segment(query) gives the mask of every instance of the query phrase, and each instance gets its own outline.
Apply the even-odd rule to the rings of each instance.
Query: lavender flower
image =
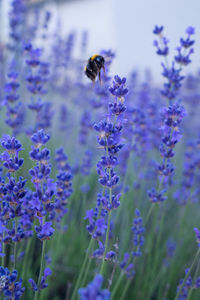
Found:
[[[174,194],[174,195],[176,199],[179,204],[184,205],[188,203],[189,202],[197,202],[198,200],[198,195],[199,193],[198,188],[192,189],[195,185],[198,175],[198,159],[199,161],[198,154],[198,142],[196,141],[190,141],[186,143],[186,150],[184,156],[184,163],[182,177],[180,184],[180,188],[178,188]]]
[[[19,281],[17,281],[17,277],[18,275],[17,270],[13,270],[11,273],[8,269],[1,266],[0,267],[0,289],[1,293],[3,293],[6,298],[3,299],[14,299],[18,300],[23,294],[25,290],[26,289],[22,287],[22,279],[19,279]]]
[[[189,292],[192,287],[192,277],[190,276],[189,275],[187,279],[184,284],[183,286],[183,283],[184,279],[181,279],[179,285],[177,289],[177,294],[179,291],[181,287],[181,291],[179,295],[178,300],[183,300],[187,299],[188,295]],[[189,270],[190,269],[186,269],[185,272],[186,276],[187,274]]]
[[[8,76],[8,80],[5,85],[5,99],[3,103],[6,107],[7,113],[6,111],[6,116],[5,123],[9,126],[10,126],[13,131],[13,134],[18,134],[22,125],[24,121],[25,114],[25,110],[24,106],[19,100],[20,97],[19,92],[20,85],[18,76],[19,76],[18,72],[16,72],[16,62],[12,61],[10,68],[10,70],[7,75]]]
[[[80,296],[80,300],[100,300],[109,300],[111,295],[109,291],[106,289],[102,290],[101,288],[103,281],[103,276],[97,274],[91,283],[90,282],[86,288],[80,288],[78,291],[78,292]]]
[[[194,50],[194,49],[190,47],[195,43],[194,40],[191,40],[191,34],[192,36],[195,32],[195,29],[192,27],[188,27],[186,30],[187,38],[185,39],[181,38],[180,41],[180,46],[176,48],[176,49],[178,53],[175,57],[175,60],[178,64],[183,65],[187,65],[192,62],[191,61],[190,57]]]
[[[145,230],[143,226],[143,219],[141,218],[139,209],[136,209],[135,212],[136,218],[134,218],[133,223],[132,229],[133,233],[133,245],[138,248],[137,249],[133,254],[135,256],[141,256],[142,254],[140,249],[144,244],[144,238],[143,233],[144,235]]]
[[[23,0],[13,0],[11,3],[11,9],[9,13],[9,18],[10,34],[11,42],[9,42],[8,47],[11,51],[16,52],[18,53],[20,49],[20,42],[22,41],[23,37],[22,32],[23,34],[23,28],[25,21],[25,15],[26,7]]]
[[[171,101],[175,99],[181,86],[181,83],[184,78],[181,74],[182,68],[175,69],[175,63],[178,59],[175,57],[170,69],[167,62],[162,64],[163,70],[163,76],[168,79],[168,82],[164,84],[164,89],[160,92],[169,100],[169,106],[164,108],[162,112],[162,116],[161,137],[161,143],[159,148],[162,159],[163,157],[162,163],[158,164],[158,171],[161,176],[160,183],[158,188],[154,188],[150,191],[148,191],[148,195],[151,201],[155,203],[164,201],[166,198],[164,195],[166,190],[162,188],[164,184],[165,185],[169,182],[169,178],[172,178],[174,171],[174,167],[171,161],[175,154],[174,149],[176,145],[180,140],[182,136],[180,128],[181,123],[186,114],[186,112],[183,106],[181,106],[179,102],[176,102],[172,105]],[[160,34],[158,26],[154,31],[155,34]],[[165,50],[166,53],[161,55],[165,55],[169,52]],[[164,41],[165,49],[167,47]]]
[[[43,218],[48,216],[48,218],[52,219],[52,216],[55,215],[55,206],[52,199],[56,191],[56,185],[50,177],[51,167],[49,163],[50,157],[50,151],[46,148],[42,149],[41,147],[49,141],[50,137],[47,133],[46,135],[43,130],[41,130],[33,134],[31,138],[34,143],[32,150],[29,154],[31,159],[37,162],[36,166],[32,168],[29,172],[32,177],[32,181],[35,187],[35,191],[30,202],[35,216],[39,219],[40,225],[35,227],[36,232],[39,239],[42,240],[49,239],[52,234],[53,234],[54,230],[51,226],[53,222],[48,222]]]
[[[44,240],[45,239],[49,240],[52,235],[53,235],[54,229],[51,227],[52,223],[53,222],[45,222],[45,224],[41,224],[40,226],[35,226],[35,231],[36,229],[37,236],[40,240]]]
[[[153,31],[154,34],[158,36],[159,40],[154,40],[154,46],[155,46],[157,50],[156,53],[159,55],[163,56],[167,56],[169,53],[169,49],[168,44],[169,42],[165,36],[163,36],[163,31],[164,27],[162,26],[160,27],[156,25]]]
[[[125,105],[123,104],[124,98],[128,91],[125,86],[126,78],[121,79],[119,76],[115,76],[112,87],[110,89],[111,94],[115,96],[115,103],[109,103],[108,114],[107,118],[94,125],[94,129],[99,133],[97,141],[100,147],[104,149],[105,153],[101,158],[97,164],[97,172],[99,176],[99,183],[104,187],[105,191],[104,193],[99,193],[97,197],[97,208],[87,211],[85,219],[89,219],[89,225],[86,227],[91,236],[98,241],[101,246],[101,252],[94,250],[95,258],[99,252],[102,259],[102,248],[104,253],[104,257],[108,256],[110,258],[115,256],[114,253],[108,252],[107,254],[107,245],[104,247],[100,239],[107,235],[107,241],[110,230],[110,221],[111,211],[115,209],[120,205],[120,201],[121,193],[113,193],[113,190],[119,182],[119,177],[114,170],[118,163],[117,154],[123,146],[121,139],[123,124],[123,114],[126,109]]]
[[[134,266],[136,257],[138,257],[142,256],[141,248],[144,244],[144,234],[145,230],[143,226],[143,220],[141,217],[139,209],[135,209],[135,217],[133,220],[133,225],[131,229],[132,229],[133,233],[133,249],[132,253],[125,252],[123,260],[120,263],[120,267],[123,273],[130,279],[134,277],[135,275],[135,271]]]
[[[182,82],[184,78],[184,76],[181,76],[181,70],[180,68],[176,68],[174,62],[172,62],[171,68],[166,67],[165,64],[162,63],[163,71],[162,75],[168,80],[168,82],[164,84],[164,88],[161,92],[163,96],[164,96],[168,99],[171,100],[175,99],[182,84]]]
[[[90,173],[90,171],[92,167],[92,151],[88,150],[84,152],[86,153],[85,154],[82,161],[81,168],[80,170],[82,175],[84,176],[88,176]]]
[[[48,268],[47,267],[44,271],[44,275],[42,276],[39,289],[44,289],[48,287],[48,284],[46,283],[47,277],[51,275],[52,273],[50,269]],[[31,277],[29,280],[29,284],[30,283],[33,290],[33,291],[37,292],[35,291],[38,291],[38,287],[34,280]]]
[[[28,57],[26,60],[26,64],[28,65],[28,69],[29,73],[26,77],[27,84],[27,88],[34,97],[42,95],[46,93],[45,85],[49,78],[49,70],[50,66],[48,62],[41,61],[42,49],[33,47],[32,44],[25,45],[25,47]],[[52,103],[48,102],[42,102],[42,100],[34,98],[35,99],[31,99],[32,103],[28,107],[32,110],[36,112],[36,121],[33,128],[29,128],[26,133],[30,135],[40,129],[45,129],[50,127],[53,114],[52,107]]]

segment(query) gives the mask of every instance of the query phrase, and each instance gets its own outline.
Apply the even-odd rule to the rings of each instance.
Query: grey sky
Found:
[[[55,16],[61,17],[62,28],[62,32],[66,33],[72,30],[77,30],[79,34],[83,30],[88,30],[90,35],[89,38],[89,46],[88,55],[98,52],[101,48],[111,48],[116,52],[117,56],[112,69],[114,73],[125,75],[133,69],[144,70],[146,67],[151,69],[158,80],[161,69],[160,64],[160,58],[156,56],[154,47],[151,45],[154,38],[152,31],[155,24],[164,25],[166,34],[170,41],[171,55],[178,43],[180,36],[184,34],[185,28],[189,25],[196,27],[196,37],[195,53],[193,56],[193,62],[188,68],[189,71],[193,71],[199,68],[200,64],[200,0],[85,0],[66,3],[59,6],[52,4],[47,6]],[[9,0],[3,0],[7,4]]]

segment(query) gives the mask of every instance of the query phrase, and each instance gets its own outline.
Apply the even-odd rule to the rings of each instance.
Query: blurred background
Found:
[[[63,35],[73,31],[76,31],[76,39],[78,40],[83,31],[87,31],[89,35],[88,47],[87,52],[82,59],[86,60],[92,54],[98,52],[102,49],[111,49],[115,52],[117,57],[113,63],[111,72],[125,75],[134,69],[139,70],[141,74],[147,69],[151,69],[156,80],[159,80],[161,70],[158,58],[155,54],[155,50],[152,44],[154,38],[152,31],[155,24],[164,25],[166,36],[170,38],[171,53],[177,45],[180,36],[184,35],[185,28],[190,25],[196,27],[196,40],[195,53],[193,57],[193,63],[188,68],[188,72],[198,69],[200,62],[200,57],[199,53],[200,45],[200,24],[199,20],[200,0],[165,0],[100,0],[29,0],[30,16],[36,8],[40,10],[43,7],[52,13],[51,27],[55,29],[55,22],[59,23],[59,29]],[[0,0],[1,6],[1,39],[6,40],[8,33],[8,20],[7,16],[9,9],[10,0]],[[75,51],[79,55],[80,48],[78,42]]]
[[[29,153],[31,146],[30,136],[38,130],[43,129],[52,135],[47,148],[51,150],[52,180],[58,180],[55,160],[55,148],[62,146],[66,152],[73,175],[73,194],[69,201],[67,215],[65,198],[62,204],[63,210],[58,207],[56,214],[63,224],[55,224],[55,234],[49,242],[48,253],[53,274],[48,288],[39,300],[69,298],[89,243],[89,236],[84,226],[89,223],[84,219],[86,210],[93,209],[100,189],[96,169],[97,162],[104,153],[96,142],[95,124],[109,116],[113,103],[113,93],[108,92],[114,75],[127,76],[127,85],[129,92],[125,98],[127,109],[124,117],[119,116],[119,127],[115,118],[113,127],[121,129],[121,121],[124,127],[124,132],[121,140],[124,145],[119,154],[117,172],[121,178],[115,193],[123,193],[119,210],[114,212],[112,232],[113,236],[113,249],[118,249],[119,240],[119,261],[122,261],[124,253],[134,248],[130,242],[133,238],[131,228],[135,209],[139,207],[147,229],[144,259],[135,265],[139,276],[126,299],[147,300],[174,299],[179,280],[184,276],[184,270],[189,267],[197,247],[193,227],[199,227],[200,181],[200,135],[199,115],[200,109],[200,72],[195,74],[200,65],[200,25],[199,18],[200,0],[76,0],[0,0],[0,87],[1,133],[19,137],[25,150],[22,154],[25,162],[19,174],[26,178],[31,197],[35,197],[35,190],[31,182],[38,183],[37,178],[31,180],[29,170],[36,165]],[[192,62],[182,71],[193,74],[185,78],[182,88],[178,94],[182,81],[179,73],[181,65],[177,64],[174,79],[169,72],[167,83],[163,86],[164,79],[161,75],[162,69],[160,64],[165,58],[158,56],[153,46],[154,36],[152,32],[156,24],[165,26],[164,34],[170,39],[170,54],[172,59],[181,36],[185,37],[185,30],[189,25],[196,27],[195,44],[195,54],[191,56]],[[19,268],[20,277],[24,268],[26,274],[23,278],[27,287],[29,278],[36,279],[40,266],[41,243],[34,235],[25,254],[26,269],[22,258]],[[102,83],[97,79],[94,85],[84,74],[84,66],[89,57],[95,53],[101,53],[105,58],[106,73],[102,74]],[[81,285],[91,281],[98,268],[96,259],[89,263]],[[167,158],[183,132],[183,138],[176,148],[176,155],[172,163]],[[152,201],[163,202],[166,194],[168,199],[160,209],[152,210]],[[31,212],[32,226],[38,223],[32,216],[37,212],[34,204]],[[23,299],[33,299],[31,290],[27,288]],[[125,292],[124,283],[129,282],[125,277],[119,289],[119,295]],[[119,267],[113,281],[117,287]],[[110,263],[106,280],[110,278],[112,266]],[[29,214],[29,192],[25,203]],[[94,250],[102,250],[100,243],[96,243]],[[187,111],[187,117],[183,107],[179,103],[180,98]],[[27,244],[26,239],[21,245],[22,251]],[[142,78],[146,76],[145,80],[138,79],[137,70]],[[161,87],[168,100],[160,94]],[[183,126],[178,127],[184,116]],[[147,70],[153,73],[152,80]],[[117,102],[123,103],[123,96]],[[64,183],[71,188],[70,182]],[[198,296],[191,300],[200,300]],[[67,191],[68,198],[72,191]]]

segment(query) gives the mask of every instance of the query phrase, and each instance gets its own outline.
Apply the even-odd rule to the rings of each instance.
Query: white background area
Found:
[[[52,12],[54,20],[58,17],[61,23],[61,32],[65,34],[74,30],[79,36],[83,30],[87,30],[89,34],[88,56],[94,53],[98,53],[102,49],[111,49],[116,52],[116,58],[112,68],[112,73],[116,73],[122,76],[134,70],[138,70],[142,73],[146,68],[150,68],[157,81],[159,80],[161,69],[160,63],[161,59],[155,54],[155,50],[152,44],[154,37],[152,33],[155,24],[164,25],[166,35],[170,41],[170,55],[172,56],[181,36],[184,36],[185,29],[188,25],[196,27],[196,31],[195,40],[196,38],[195,53],[193,56],[193,62],[187,69],[188,72],[193,72],[200,68],[200,0],[82,0],[57,4],[55,1],[45,7]],[[2,11],[4,28],[1,29],[6,36],[7,13],[10,0],[0,0],[3,1]],[[79,49],[76,49],[77,53]]]

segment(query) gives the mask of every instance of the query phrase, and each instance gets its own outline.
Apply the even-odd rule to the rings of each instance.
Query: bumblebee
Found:
[[[94,54],[94,55],[90,57],[87,64],[85,68],[85,72],[86,76],[94,82],[98,74],[99,78],[100,82],[101,80],[101,73],[100,75],[101,69],[103,69],[105,73],[105,70],[104,65],[105,61],[104,57],[98,54]]]

